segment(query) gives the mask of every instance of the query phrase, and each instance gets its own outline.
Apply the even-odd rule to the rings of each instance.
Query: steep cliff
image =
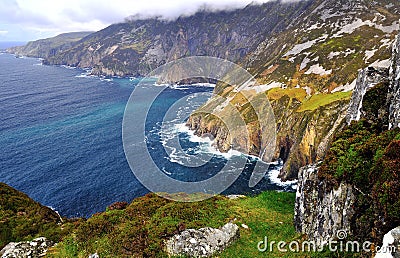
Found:
[[[254,51],[239,62],[250,72],[255,75],[259,85],[245,90],[253,91],[254,95],[263,93],[268,95],[275,114],[277,126],[277,146],[273,157],[284,159],[284,166],[280,176],[283,180],[296,178],[299,168],[323,159],[333,135],[339,128],[345,117],[352,91],[357,83],[357,75],[359,70],[369,66],[375,67],[376,73],[388,67],[391,54],[391,46],[398,30],[399,2],[375,2],[358,0],[356,1],[315,1],[298,17],[294,17],[286,30],[266,38]],[[223,151],[233,145],[226,139],[244,138],[239,135],[229,136],[226,130],[219,130],[221,122],[217,118],[196,113],[188,120],[188,125],[199,134],[211,133],[216,139],[216,146]],[[253,133],[258,129],[248,123],[251,142],[245,144],[254,146],[254,153],[263,152],[256,147],[260,145],[260,137]],[[235,100],[236,93],[233,88],[220,86],[216,90],[217,96]],[[249,110],[239,110],[243,117],[249,116]],[[365,80],[365,90],[374,84]],[[247,149],[243,146],[237,146],[237,149]],[[205,105],[212,105],[212,99]],[[222,112],[220,116],[230,116]],[[221,105],[218,109],[224,109]]]
[[[380,243],[384,234],[400,224],[400,155],[400,129],[395,121],[397,111],[392,108],[399,105],[400,101],[395,97],[398,92],[397,86],[400,79],[387,69],[366,68],[360,72],[351,100],[347,117],[348,124],[336,134],[325,159],[321,164],[303,168],[300,172],[296,197],[295,220],[296,229],[313,240],[324,241],[335,239],[339,230],[346,230],[350,238],[363,241],[373,241],[376,245]],[[397,66],[400,45],[395,43],[393,49],[390,67]],[[390,121],[392,130],[388,130]]]
[[[354,188],[350,184],[342,182],[336,189],[331,189],[328,181],[322,181],[318,180],[318,165],[311,165],[302,168],[299,172],[299,181],[296,198],[295,207],[295,226],[297,231],[308,236],[308,239],[318,242],[322,244],[336,238],[336,234],[341,230],[350,231],[352,222],[351,219],[354,212],[353,207],[355,200]]]
[[[72,32],[70,33],[64,33],[54,37],[45,39],[41,39],[36,41],[32,41],[23,46],[13,47],[8,49],[7,52],[22,56],[34,57],[41,58],[48,58],[55,55],[60,52],[69,49],[80,40],[94,32]]]
[[[389,128],[400,127],[400,38],[398,38],[393,46],[393,53],[391,62],[390,71],[389,70],[391,80],[390,89],[389,102],[391,103],[389,109],[390,113],[389,118]]]

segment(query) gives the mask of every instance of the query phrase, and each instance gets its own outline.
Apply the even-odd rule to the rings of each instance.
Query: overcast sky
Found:
[[[0,0],[0,41],[25,41],[54,36],[63,32],[82,31],[96,31],[106,27],[110,24],[123,21],[126,17],[137,14],[148,16],[160,15],[171,20],[183,14],[187,15],[193,13],[205,4],[215,9],[230,9],[243,7],[252,2],[252,0]],[[268,0],[257,0],[258,3],[270,1]]]

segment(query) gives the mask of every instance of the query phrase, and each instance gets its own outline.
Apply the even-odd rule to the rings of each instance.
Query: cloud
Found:
[[[171,0],[167,1],[163,0],[111,0],[33,0],[0,0],[0,26],[6,30],[11,31],[9,27],[14,29],[19,28],[20,32],[17,30],[12,33],[14,36],[19,34],[28,39],[35,37],[52,36],[59,33],[71,31],[92,31],[99,30],[113,23],[120,22],[133,15],[140,15],[140,17],[161,16],[167,19],[174,19],[181,15],[189,15],[194,13],[201,7],[205,5],[214,10],[241,8],[253,2],[252,0]],[[257,3],[267,2],[272,0],[259,0]]]

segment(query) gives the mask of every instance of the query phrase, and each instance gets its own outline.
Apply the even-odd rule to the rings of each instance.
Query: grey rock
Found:
[[[355,198],[353,187],[349,184],[341,183],[337,189],[330,189],[329,184],[325,181],[318,180],[318,164],[303,167],[299,172],[299,177],[296,195],[295,210],[295,226],[297,231],[308,236],[309,240],[314,241],[320,245],[323,245],[327,242],[336,238],[338,231],[343,231],[350,232],[350,221],[351,217],[354,212],[352,208]]]
[[[400,33],[393,46],[391,62],[391,66],[389,72],[391,81],[390,85],[389,94],[388,100],[390,104],[389,109],[389,129],[400,127]]]
[[[208,227],[197,230],[193,229],[188,229],[172,237],[165,242],[166,252],[170,255],[185,255],[191,257],[209,257],[218,252],[223,250],[239,237],[239,227],[232,223],[228,223],[219,229],[211,228]]]
[[[5,246],[0,252],[1,258],[19,258],[32,257],[32,258],[45,256],[46,253],[49,247],[53,246],[53,242],[50,241],[43,237],[39,237],[31,241],[18,242],[16,243],[12,242]]]
[[[226,197],[229,199],[234,200],[243,198],[247,198],[246,197],[245,195],[237,195],[233,194],[235,195],[227,195]]]
[[[394,229],[393,229],[386,234],[385,235],[383,239],[382,245],[380,247],[380,252],[378,252],[375,256],[375,258],[388,258],[392,257],[396,258],[400,258],[400,226]]]
[[[96,253],[89,255],[88,258],[100,258],[98,254]]]
[[[362,107],[363,99],[367,91],[372,88],[379,83],[388,80],[388,69],[384,68],[367,67],[359,72],[355,88],[353,92],[347,113],[346,120],[349,125],[352,120],[358,121],[362,116]]]

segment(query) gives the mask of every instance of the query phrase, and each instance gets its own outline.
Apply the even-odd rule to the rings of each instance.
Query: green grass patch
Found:
[[[243,258],[260,257],[305,257],[305,254],[289,253],[284,253],[278,252],[276,245],[273,252],[260,252],[257,247],[258,243],[267,237],[269,241],[283,241],[290,242],[294,240],[301,240],[301,235],[295,232],[293,224],[295,194],[282,192],[269,191],[261,193],[259,196],[245,198],[231,201],[232,209],[237,217],[237,223],[240,227],[242,223],[250,227],[247,230],[241,227],[240,232],[241,238],[219,255],[219,257],[239,257]]]
[[[297,111],[298,112],[308,111],[312,111],[318,109],[319,107],[327,105],[337,101],[348,100],[349,100],[352,94],[352,92],[335,92],[337,93],[325,94],[317,94],[313,95],[308,99],[304,101]]]

